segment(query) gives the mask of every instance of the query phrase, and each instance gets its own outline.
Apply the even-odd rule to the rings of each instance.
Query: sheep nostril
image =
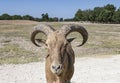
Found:
[[[60,69],[61,69],[61,65],[57,66],[52,66],[52,69],[56,70],[56,71]]]
[[[61,68],[60,64],[57,68],[57,70],[60,69],[61,69]]]
[[[52,69],[56,69],[56,67],[54,66],[52,66]]]

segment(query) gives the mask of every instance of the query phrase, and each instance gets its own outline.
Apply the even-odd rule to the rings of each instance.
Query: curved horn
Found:
[[[43,33],[47,36],[48,35],[52,32],[56,30],[55,29],[48,25],[41,24],[36,26],[35,25],[34,30],[31,35],[31,39],[32,43],[39,47],[40,47],[35,41],[35,36],[39,33]],[[36,39],[40,41],[38,42],[42,42],[44,43],[46,42],[42,39]]]
[[[82,35],[83,39],[83,40],[82,44],[78,45],[78,47],[84,45],[86,42],[88,38],[88,34],[87,30],[83,27],[78,25],[74,25],[70,24],[71,25],[65,25],[62,27],[63,33],[64,31],[66,38],[68,34],[72,32],[78,32]]]

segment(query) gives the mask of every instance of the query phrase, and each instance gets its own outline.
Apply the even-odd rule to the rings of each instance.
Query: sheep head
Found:
[[[77,32],[81,34],[83,38],[83,40],[82,44],[81,44],[77,46],[82,46],[86,42],[88,38],[88,34],[85,28],[81,26],[77,25],[67,25],[61,26],[63,27],[59,30],[56,30],[50,26],[46,25],[41,25],[43,24],[36,26],[34,31],[33,32],[31,36],[31,41],[37,46],[41,46],[37,44],[36,41],[35,36],[39,33],[44,33],[47,37],[47,39],[45,40],[41,39],[37,39],[37,41],[41,42],[39,43],[43,43],[47,46],[48,52],[48,56],[46,57],[49,57],[51,61],[50,68],[51,72],[57,75],[61,75],[64,70],[64,69],[66,66],[65,61],[67,57],[66,54],[67,56],[67,52],[68,54],[71,48],[71,51],[73,51],[70,43],[76,38],[67,39],[67,36],[72,32]]]

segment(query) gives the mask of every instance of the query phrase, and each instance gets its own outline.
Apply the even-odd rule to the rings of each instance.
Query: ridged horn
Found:
[[[82,44],[78,45],[78,47],[84,45],[88,39],[88,33],[86,29],[82,26],[78,25],[68,24],[70,25],[64,25],[62,28],[62,30],[65,35],[66,38],[68,35],[69,34],[72,32],[78,32],[82,35],[83,39]]]
[[[32,43],[39,47],[41,47],[34,41],[36,40],[35,37],[38,33],[42,33],[47,36],[52,32],[56,30],[55,29],[48,25],[42,24],[36,26],[35,25],[34,30],[31,35],[31,39]],[[36,39],[40,41],[38,42],[42,42],[44,43],[46,42],[42,39]]]

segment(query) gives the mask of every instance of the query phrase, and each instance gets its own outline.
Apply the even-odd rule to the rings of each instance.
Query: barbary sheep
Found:
[[[88,38],[88,33],[84,27],[77,25],[70,24],[66,25],[63,25],[60,30],[56,30],[52,27],[48,25],[43,24],[39,24],[41,25],[35,26],[35,30],[33,31],[31,35],[31,39],[32,43],[36,45],[36,46],[40,46],[41,45],[37,42],[42,43],[47,46],[48,52],[46,59],[45,67],[46,79],[47,83],[70,83],[70,81],[73,75],[74,71],[75,55],[73,50],[71,46],[71,42],[76,38],[73,38],[67,39],[67,36],[72,32],[77,32],[81,34],[83,38],[83,40],[82,44],[81,44],[77,46],[81,46],[86,43],[86,42]],[[35,38],[38,33],[42,33],[46,35],[47,36],[46,40],[45,40],[41,38],[42,39],[37,39]]]

